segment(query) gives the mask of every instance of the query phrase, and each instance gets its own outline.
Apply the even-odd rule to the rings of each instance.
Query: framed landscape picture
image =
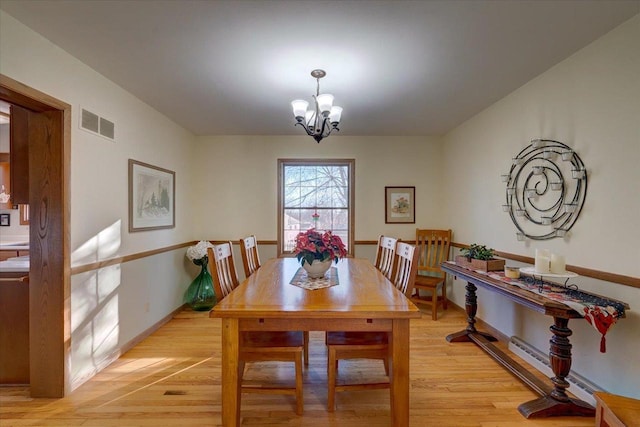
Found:
[[[385,223],[415,223],[415,187],[385,187]]]
[[[129,159],[129,232],[152,230],[175,227],[175,172],[131,159]]]

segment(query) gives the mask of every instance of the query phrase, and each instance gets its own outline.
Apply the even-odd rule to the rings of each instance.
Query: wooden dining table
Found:
[[[239,336],[244,331],[385,331],[389,333],[391,360],[389,373],[390,385],[390,426],[399,427],[409,426],[409,319],[422,317],[418,308],[371,264],[367,259],[344,258],[333,267],[337,269],[338,284],[324,288],[311,290],[290,284],[300,265],[295,258],[280,258],[269,260],[212,309],[209,317],[222,319],[222,422],[225,427],[240,425],[241,386],[239,379]]]

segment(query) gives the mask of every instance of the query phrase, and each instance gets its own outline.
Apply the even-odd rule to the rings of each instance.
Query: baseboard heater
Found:
[[[509,342],[509,350],[520,357],[539,371],[550,377],[554,376],[549,360],[548,354],[543,353],[518,337],[512,336]],[[602,390],[602,388],[594,384],[583,377],[571,371],[566,379],[570,384],[568,391],[580,399],[596,407],[596,402],[592,395],[594,391]]]

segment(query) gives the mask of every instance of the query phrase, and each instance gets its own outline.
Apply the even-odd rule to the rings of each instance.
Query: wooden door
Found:
[[[69,186],[71,106],[59,100],[0,74],[0,98],[16,107],[22,107],[24,114],[18,113],[15,119],[17,128],[27,129],[29,174],[28,199],[30,218],[29,326],[30,392],[32,397],[63,397],[69,389],[69,366],[64,362],[69,359],[70,343],[70,289]]]
[[[63,131],[63,115],[61,110],[39,112],[28,112],[28,146],[29,166],[28,171],[30,215],[32,219],[29,226],[30,238],[30,265],[29,280],[30,292],[29,304],[32,312],[38,312],[38,316],[30,316],[30,371],[32,379],[38,377],[38,382],[31,381],[31,396],[48,395],[50,390],[57,390],[56,394],[60,396],[64,395],[64,347],[68,340],[65,333],[64,323],[61,319],[65,303],[65,293],[61,282],[64,276],[63,237],[63,209],[62,151],[57,147]],[[38,356],[43,353],[48,355],[46,359]],[[47,168],[38,166],[48,164]]]

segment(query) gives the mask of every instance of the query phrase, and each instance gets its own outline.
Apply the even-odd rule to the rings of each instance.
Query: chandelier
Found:
[[[330,135],[331,131],[335,129],[339,131],[338,125],[340,121],[343,108],[338,106],[333,106],[334,95],[328,94],[320,94],[319,86],[319,82],[326,74],[325,70],[316,69],[311,72],[311,76],[317,79],[317,90],[316,95],[313,95],[315,106],[308,110],[309,103],[307,101],[298,99],[291,102],[293,113],[297,122],[295,125],[301,125],[309,136],[313,137],[318,143],[324,138]]]

